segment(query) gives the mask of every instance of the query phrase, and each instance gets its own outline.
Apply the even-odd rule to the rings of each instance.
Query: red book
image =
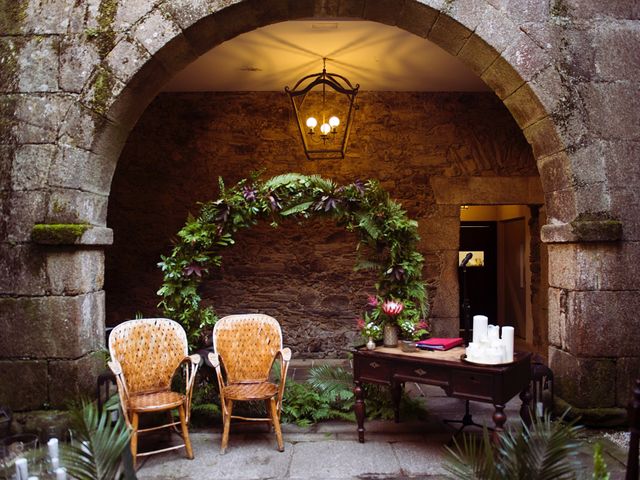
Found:
[[[415,343],[418,348],[430,350],[440,350],[445,351],[460,345],[464,344],[463,338],[459,337],[455,338],[431,338],[424,340],[422,340]]]

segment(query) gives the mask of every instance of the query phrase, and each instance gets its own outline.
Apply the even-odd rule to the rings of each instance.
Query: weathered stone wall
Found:
[[[119,0],[4,0],[0,4],[0,331],[14,331],[5,344],[20,344],[27,353],[30,332],[43,328],[60,346],[60,358],[0,353],[2,377],[0,403],[28,398],[19,408],[64,404],[52,367],[55,362],[68,362],[69,385],[79,386],[86,377],[71,367],[77,360],[64,346],[70,339],[57,337],[56,323],[75,319],[54,317],[60,297],[87,297],[101,304],[101,282],[76,283],[72,294],[55,288],[47,268],[49,256],[66,250],[65,272],[80,264],[82,275],[103,270],[100,255],[84,256],[109,243],[110,231],[105,228],[112,175],[128,132],[170,76],[200,54],[242,32],[276,22],[304,18],[359,18],[391,24],[434,42],[472,68],[502,100],[532,146],[543,185],[548,223],[542,227],[541,240],[549,244],[549,290],[550,358],[558,380],[558,393],[572,404],[591,408],[627,404],[630,380],[640,373],[640,356],[628,334],[639,329],[640,279],[633,271],[640,253],[639,155],[640,151],[639,8],[637,0],[606,2],[595,0],[406,0],[397,2],[384,0],[238,0],[142,0],[134,2]],[[475,177],[455,177],[432,183],[434,196],[448,206],[468,194],[483,204],[497,182]],[[87,222],[93,228],[66,246],[51,247],[30,241],[33,224]],[[70,309],[80,315],[79,323],[100,331],[104,317],[98,309]],[[29,303],[29,298],[42,304],[40,317],[29,316],[21,306],[15,311],[16,300]],[[593,387],[592,371],[602,372],[603,396]],[[82,359],[91,358],[95,344],[81,340]],[[436,230],[423,232],[428,244],[437,242]],[[26,371],[34,373],[18,385],[10,379],[23,378]],[[531,186],[521,182],[516,190],[526,190]],[[12,325],[21,321],[26,333]],[[447,218],[456,218],[447,206]]]
[[[358,179],[376,179],[418,220],[423,240],[420,249],[427,258],[425,273],[432,291],[433,325],[440,333],[457,333],[458,297],[456,270],[459,228],[459,203],[437,202],[431,178],[454,179],[469,175],[490,181],[505,177],[539,181],[531,150],[509,113],[493,94],[362,92],[346,160],[309,161],[305,158],[287,97],[281,92],[246,93],[162,94],[151,104],[127,140],[114,177],[109,204],[108,225],[116,232],[114,245],[107,250],[107,323],[116,323],[133,316],[137,310],[147,315],[156,314],[157,291],[162,279],[156,266],[161,253],[168,253],[169,240],[184,223],[187,212],[197,213],[197,202],[217,197],[219,175],[230,185],[260,169],[266,177],[291,171],[319,174],[343,184]],[[224,270],[203,286],[203,297],[223,315],[247,311],[269,312],[283,323],[286,343],[300,356],[344,356],[355,335],[355,320],[376,280],[368,273],[354,273],[356,238],[328,222],[316,220],[300,225],[290,222],[275,230],[265,224],[238,235],[237,244],[224,254]],[[496,196],[511,195],[517,204],[531,201],[528,192],[510,192],[512,185],[492,187]]]

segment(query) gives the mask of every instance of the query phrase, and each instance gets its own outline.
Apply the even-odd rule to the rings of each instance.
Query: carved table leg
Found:
[[[507,418],[504,412],[505,405],[494,404],[495,410],[492,417],[495,425],[495,427],[492,433],[492,440],[494,444],[499,444],[499,434],[505,429],[503,428]]]
[[[531,401],[532,397],[530,389],[530,384],[527,384],[525,388],[521,392],[519,396],[522,402],[520,410],[520,414],[521,418],[525,425],[530,426],[531,424]]]
[[[364,394],[364,390],[359,381],[356,381],[354,389],[355,399],[354,409],[357,422],[358,439],[360,443],[364,443],[364,431],[365,433],[364,425],[365,413]]]
[[[403,387],[403,383],[399,382],[394,382],[391,386],[391,392],[394,411],[394,418],[396,423],[400,423],[400,406],[401,398]]]

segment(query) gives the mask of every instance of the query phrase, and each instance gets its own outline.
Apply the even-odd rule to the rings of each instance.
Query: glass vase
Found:
[[[393,324],[385,324],[383,331],[383,343],[385,347],[397,347],[398,343],[398,326]]]
[[[367,342],[366,344],[366,348],[369,350],[374,350],[376,346],[376,345],[372,337],[369,337]]]

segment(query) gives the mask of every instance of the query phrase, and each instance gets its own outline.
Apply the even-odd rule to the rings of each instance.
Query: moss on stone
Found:
[[[110,73],[104,67],[99,67],[97,74],[94,78],[92,88],[93,86],[93,95],[91,99],[91,105],[96,112],[102,114],[106,113],[107,105],[111,97],[114,81]]]
[[[626,409],[619,407],[583,408],[576,407],[563,400],[562,398],[556,396],[554,399],[554,414],[559,416],[567,412],[566,419],[568,420],[579,419],[582,424],[593,427],[610,427],[626,425],[627,421],[627,413]]]
[[[26,12],[28,5],[28,0],[0,0],[0,31],[4,33],[17,33],[21,24],[23,23],[26,18]]]
[[[22,39],[14,38],[5,38],[0,43],[0,86],[9,91],[14,90],[18,83],[18,78],[19,70],[18,59],[20,51],[24,42]]]
[[[98,15],[97,19],[98,27],[86,31],[87,38],[96,45],[100,58],[104,59],[113,48],[115,44],[116,33],[113,24],[117,12],[118,4],[117,0],[101,0],[98,10]]]
[[[580,241],[619,241],[622,237],[622,229],[623,225],[621,221],[611,218],[607,213],[585,213],[578,215],[570,224],[572,228],[572,232]]]
[[[90,224],[35,224],[32,230],[32,240],[37,243],[44,244],[52,244],[56,245],[73,244],[90,228]]]

